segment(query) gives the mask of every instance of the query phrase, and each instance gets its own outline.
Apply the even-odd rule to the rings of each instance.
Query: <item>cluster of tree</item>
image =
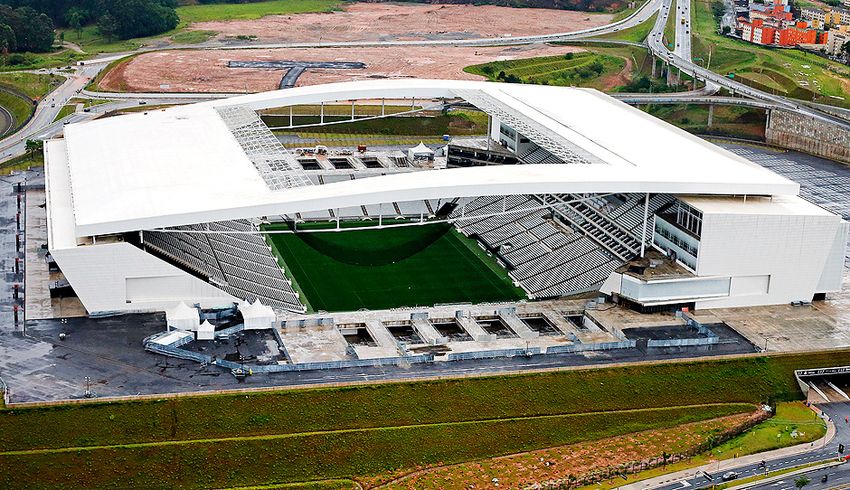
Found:
[[[23,7],[13,8],[0,2],[0,52],[5,54],[18,51],[26,51],[43,52],[51,49],[54,39],[54,25],[50,17],[29,7]]]
[[[721,19],[725,13],[725,6],[723,2],[719,0],[715,0],[711,2],[711,10],[715,21],[719,23]]]
[[[673,88],[668,86],[666,83],[653,81],[648,76],[641,76],[641,77],[633,80],[628,84],[622,87],[621,91],[628,93],[655,93],[668,92],[674,90]]]
[[[52,21],[49,25],[52,43],[53,25],[70,28],[80,34],[85,25],[95,24],[102,35],[110,39],[116,38],[125,39],[155,35],[175,28],[179,21],[175,9],[177,0],[0,0],[0,6],[5,5],[21,13],[18,17],[23,19],[24,24],[36,24],[44,28],[45,20]],[[49,45],[42,49],[33,49],[29,46],[23,46],[19,38],[16,43],[19,51],[31,50],[38,51],[49,49]],[[0,20],[0,26],[5,22]],[[5,15],[0,15],[3,20]],[[10,47],[9,51],[15,50]]]

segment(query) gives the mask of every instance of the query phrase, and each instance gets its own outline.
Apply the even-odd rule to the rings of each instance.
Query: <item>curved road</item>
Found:
[[[4,107],[0,105],[0,136],[4,135],[10,130],[11,130],[14,119],[9,111]]]

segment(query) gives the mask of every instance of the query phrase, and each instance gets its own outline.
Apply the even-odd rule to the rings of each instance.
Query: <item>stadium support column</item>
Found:
[[[382,117],[385,116],[385,100],[383,97],[381,100],[381,115]]]
[[[643,257],[645,253],[646,238],[647,228],[648,215],[649,205],[649,193],[646,193],[645,198],[644,210],[642,230],[641,243],[640,256]]]
[[[292,127],[293,125],[293,107],[291,104],[289,107],[289,126]]]
[[[492,117],[488,112],[487,117],[487,133],[486,137],[487,145],[487,151],[490,152],[491,148],[491,141],[492,121]]]
[[[351,104],[351,120],[354,121],[355,119],[355,101],[356,100],[352,99]]]
[[[324,102],[320,102],[320,124],[324,124]]]
[[[379,224],[378,222],[379,229],[382,225],[382,211],[383,203],[379,203]]]

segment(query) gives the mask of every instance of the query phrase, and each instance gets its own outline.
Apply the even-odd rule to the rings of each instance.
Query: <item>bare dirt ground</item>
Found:
[[[309,69],[298,80],[295,86],[302,86],[355,80],[413,78],[479,80],[483,78],[463,71],[465,66],[499,60],[563,54],[582,50],[575,47],[563,46],[532,45],[524,46],[475,48],[471,47],[437,48],[425,47],[389,47],[255,50],[163,51],[143,54],[111,70],[99,84],[102,91],[160,92],[257,92],[277,89],[284,72],[280,70],[228,68],[227,61],[234,60],[362,61],[367,65],[365,69],[347,70]]]
[[[297,42],[423,40],[452,39],[525,35],[575,31],[610,23],[613,15],[562,10],[526,8],[520,9],[496,6],[405,4],[379,3],[354,3],[337,12],[290,15],[274,15],[255,20],[238,20],[195,23],[189,29],[214,31],[219,33],[218,37],[255,36],[262,41]]]

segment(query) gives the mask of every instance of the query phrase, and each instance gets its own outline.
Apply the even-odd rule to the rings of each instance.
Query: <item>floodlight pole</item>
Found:
[[[649,200],[649,193],[646,193],[645,198],[645,202],[643,220],[642,232],[641,243],[640,256],[644,258],[645,252],[646,241],[647,225],[648,218]]]

